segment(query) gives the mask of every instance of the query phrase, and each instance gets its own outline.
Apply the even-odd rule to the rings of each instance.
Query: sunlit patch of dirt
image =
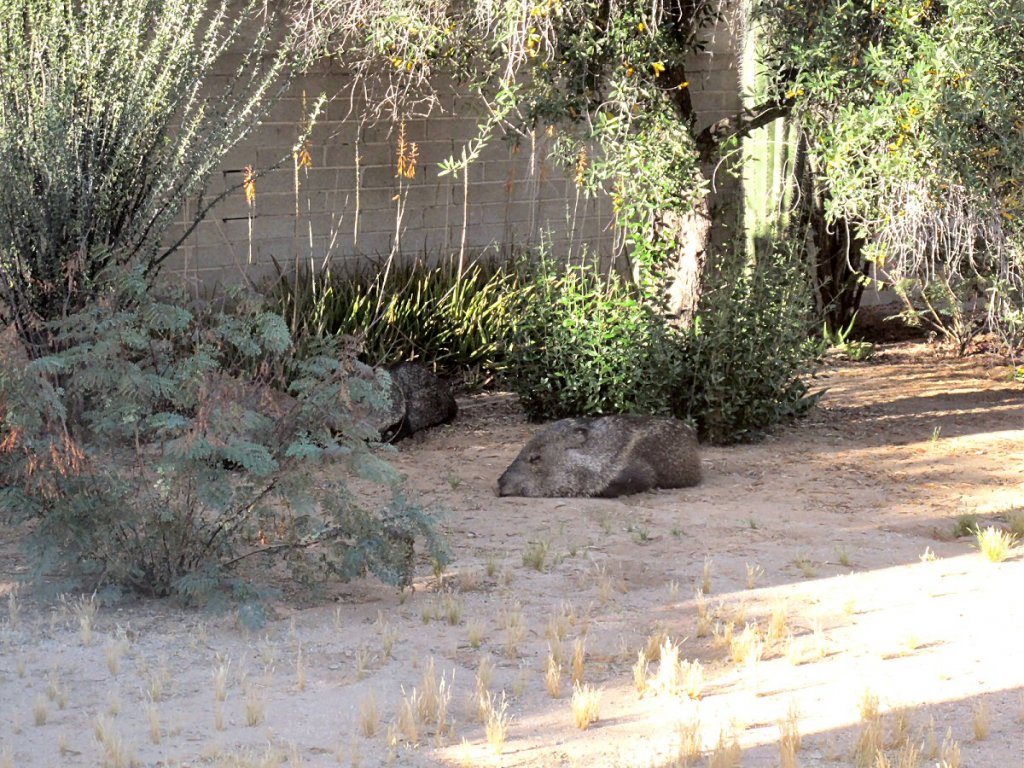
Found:
[[[231,617],[183,612],[164,602],[101,605],[87,646],[76,615],[23,588],[8,602],[23,567],[6,535],[0,570],[0,598],[13,607],[0,628],[0,766],[115,765],[115,742],[140,765],[680,766],[685,744],[700,746],[700,764],[736,743],[744,766],[780,765],[780,724],[795,711],[801,766],[856,765],[865,693],[879,699],[883,746],[892,761],[909,744],[920,745],[920,765],[938,764],[944,738],[957,742],[964,766],[1012,766],[1024,763],[1024,666],[1019,661],[1024,625],[1024,560],[1018,550],[1000,564],[987,561],[970,536],[953,535],[960,515],[1008,529],[1024,506],[1024,391],[996,358],[944,359],[922,344],[885,347],[868,363],[833,363],[815,382],[828,389],[815,413],[756,445],[703,448],[705,482],[698,487],[608,500],[497,498],[494,482],[532,432],[509,394],[464,397],[457,423],[402,443],[395,462],[422,499],[439,509],[456,560],[439,582],[428,562],[419,562],[415,591],[401,594],[370,580],[332,588],[329,603],[281,602],[275,619],[257,633],[240,628]],[[636,687],[637,652],[665,637],[680,644],[681,659],[700,663],[704,678],[695,696]],[[414,737],[399,725],[402,700],[430,689],[429,660],[449,697],[444,722],[420,722]],[[599,719],[584,731],[575,726],[570,707],[574,648],[583,647],[582,680],[600,693]],[[507,703],[507,739],[499,745],[480,720],[479,668],[493,665],[486,690]],[[551,698],[545,680],[551,653],[562,660],[561,698]],[[373,736],[365,736],[371,696],[378,708]],[[218,700],[214,676],[224,669],[224,701]],[[660,661],[650,658],[647,673],[657,676]]]

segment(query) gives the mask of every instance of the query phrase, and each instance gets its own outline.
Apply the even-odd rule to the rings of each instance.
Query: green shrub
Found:
[[[821,350],[814,338],[815,321],[808,281],[797,257],[772,252],[750,264],[747,259],[734,257],[712,266],[697,317],[688,329],[674,328],[633,285],[617,275],[600,273],[590,267],[574,266],[561,270],[545,259],[526,269],[533,284],[529,299],[521,307],[507,378],[531,419],[550,419],[608,413],[669,413],[695,422],[703,439],[723,443],[756,438],[776,424],[804,413],[813,403],[805,378]]]
[[[3,441],[0,445],[0,515],[9,522],[31,521],[30,545],[38,576],[62,572],[93,585],[116,584],[141,593],[203,603],[229,595],[244,602],[252,596],[240,571],[246,563],[281,563],[287,576],[312,585],[329,576],[347,579],[369,572],[398,585],[409,581],[414,536],[424,537],[433,556],[443,562],[444,552],[430,516],[404,498],[395,471],[366,445],[374,430],[367,422],[369,408],[381,405],[385,384],[338,346],[324,343],[318,355],[296,359],[285,321],[245,296],[234,296],[231,311],[194,312],[174,290],[151,290],[140,266],[102,290],[98,302],[50,327],[61,351],[24,365],[0,365]],[[348,475],[379,489],[375,496],[351,491],[345,480]],[[271,386],[289,379],[288,394]],[[381,510],[380,489],[392,498]],[[239,371],[257,372],[254,378],[233,375]]]
[[[806,379],[823,349],[815,337],[816,319],[812,311],[813,301],[805,269],[797,256],[783,251],[759,254],[751,264],[746,258],[724,258],[710,269],[697,318],[690,328],[680,333],[681,359],[674,384],[673,410],[677,415],[693,417],[704,440],[723,443],[757,438],[774,425],[805,413],[817,399],[810,395]]]
[[[492,380],[505,364],[505,342],[515,320],[513,312],[521,288],[517,273],[504,270],[496,260],[475,260],[461,268],[457,257],[451,256],[432,264],[420,259],[404,263],[390,262],[354,273],[306,273],[279,276],[274,292],[280,313],[290,320],[297,339],[315,339],[344,334],[358,337],[363,347],[363,360],[376,365],[416,359],[446,376],[462,378],[470,385],[483,385]]]
[[[221,167],[223,157],[264,115],[286,74],[285,52],[271,53],[269,24],[261,23],[252,6],[240,12],[189,0],[0,0],[0,320],[13,323],[35,356],[50,348],[44,323],[80,311],[96,292],[98,274],[108,265],[143,264],[150,277],[224,193],[207,199],[204,194],[211,175]],[[215,66],[224,66],[227,50],[241,48],[246,45],[234,74],[219,86],[212,76]],[[242,30],[255,30],[252,40],[243,40]]]
[[[533,263],[521,263],[522,280],[532,288],[520,304],[506,379],[532,420],[610,413],[663,413],[669,411],[672,376],[676,350],[672,332],[631,283],[613,272],[607,273],[586,265],[560,266],[543,257]]]

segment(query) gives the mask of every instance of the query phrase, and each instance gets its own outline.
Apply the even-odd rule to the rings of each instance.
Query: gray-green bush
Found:
[[[247,296],[233,296],[229,309],[197,314],[174,291],[151,287],[141,266],[114,279],[87,308],[47,327],[60,351],[23,365],[0,364],[0,396],[3,440],[0,446],[0,515],[7,522],[31,522],[29,541],[37,575],[66,574],[93,587],[109,583],[154,596],[175,596],[194,604],[229,596],[248,604],[252,595],[239,573],[248,562],[283,565],[280,573],[312,586],[328,577],[347,579],[370,572],[394,584],[409,582],[414,538],[423,538],[432,557],[442,563],[446,556],[430,515],[405,498],[395,472],[365,441],[375,433],[364,417],[387,392],[373,370],[355,361],[354,350],[324,341],[318,353],[297,360],[285,321]],[[373,492],[355,493],[346,480],[352,476]],[[274,388],[289,381],[287,394]]]

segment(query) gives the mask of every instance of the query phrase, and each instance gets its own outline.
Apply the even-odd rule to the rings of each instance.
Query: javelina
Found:
[[[380,415],[382,440],[397,440],[433,426],[450,422],[457,416],[457,404],[448,384],[424,366],[409,362],[403,362],[386,368],[392,380],[390,409]]]
[[[613,497],[657,488],[685,487],[698,484],[702,476],[696,436],[691,427],[675,418],[624,415],[565,419],[551,423],[533,436],[499,480],[498,488],[500,496],[561,497]]]

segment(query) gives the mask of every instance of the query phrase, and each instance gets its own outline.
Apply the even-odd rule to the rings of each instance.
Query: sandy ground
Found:
[[[80,624],[89,607],[74,596],[53,604],[14,584],[24,565],[16,558],[0,559],[0,594],[9,607],[0,625],[0,766],[378,766],[665,766],[686,764],[686,745],[698,741],[703,753],[690,764],[759,766],[954,765],[993,768],[1024,766],[1024,560],[1019,549],[999,564],[983,558],[971,537],[953,536],[958,515],[977,514],[982,524],[1008,527],[1014,510],[1024,510],[1024,387],[1007,382],[1007,367],[981,355],[960,361],[938,358],[924,346],[886,347],[868,363],[835,363],[817,382],[829,391],[812,416],[759,444],[704,449],[705,482],[697,488],[644,494],[616,500],[534,500],[494,497],[495,480],[531,432],[508,395],[466,397],[458,422],[403,444],[396,462],[422,497],[442,509],[455,560],[440,580],[426,561],[419,564],[415,592],[400,594],[371,580],[338,587],[329,602],[281,601],[275,619],[258,632],[247,632],[230,616],[197,615],[158,601],[100,605],[87,633]],[[686,685],[650,660],[645,691],[634,680],[637,652],[667,637],[704,675]],[[585,730],[575,727],[571,705],[574,648],[583,654],[577,673],[599,695],[598,720]],[[490,744],[477,701],[481,663],[485,687],[508,728],[503,745]],[[781,752],[780,729],[788,718],[802,737],[793,762]],[[551,653],[561,659],[561,697],[550,696],[545,675]],[[856,748],[871,737],[882,745],[888,764]],[[440,729],[432,690],[447,704]],[[1,531],[3,550],[10,553],[13,533]]]

